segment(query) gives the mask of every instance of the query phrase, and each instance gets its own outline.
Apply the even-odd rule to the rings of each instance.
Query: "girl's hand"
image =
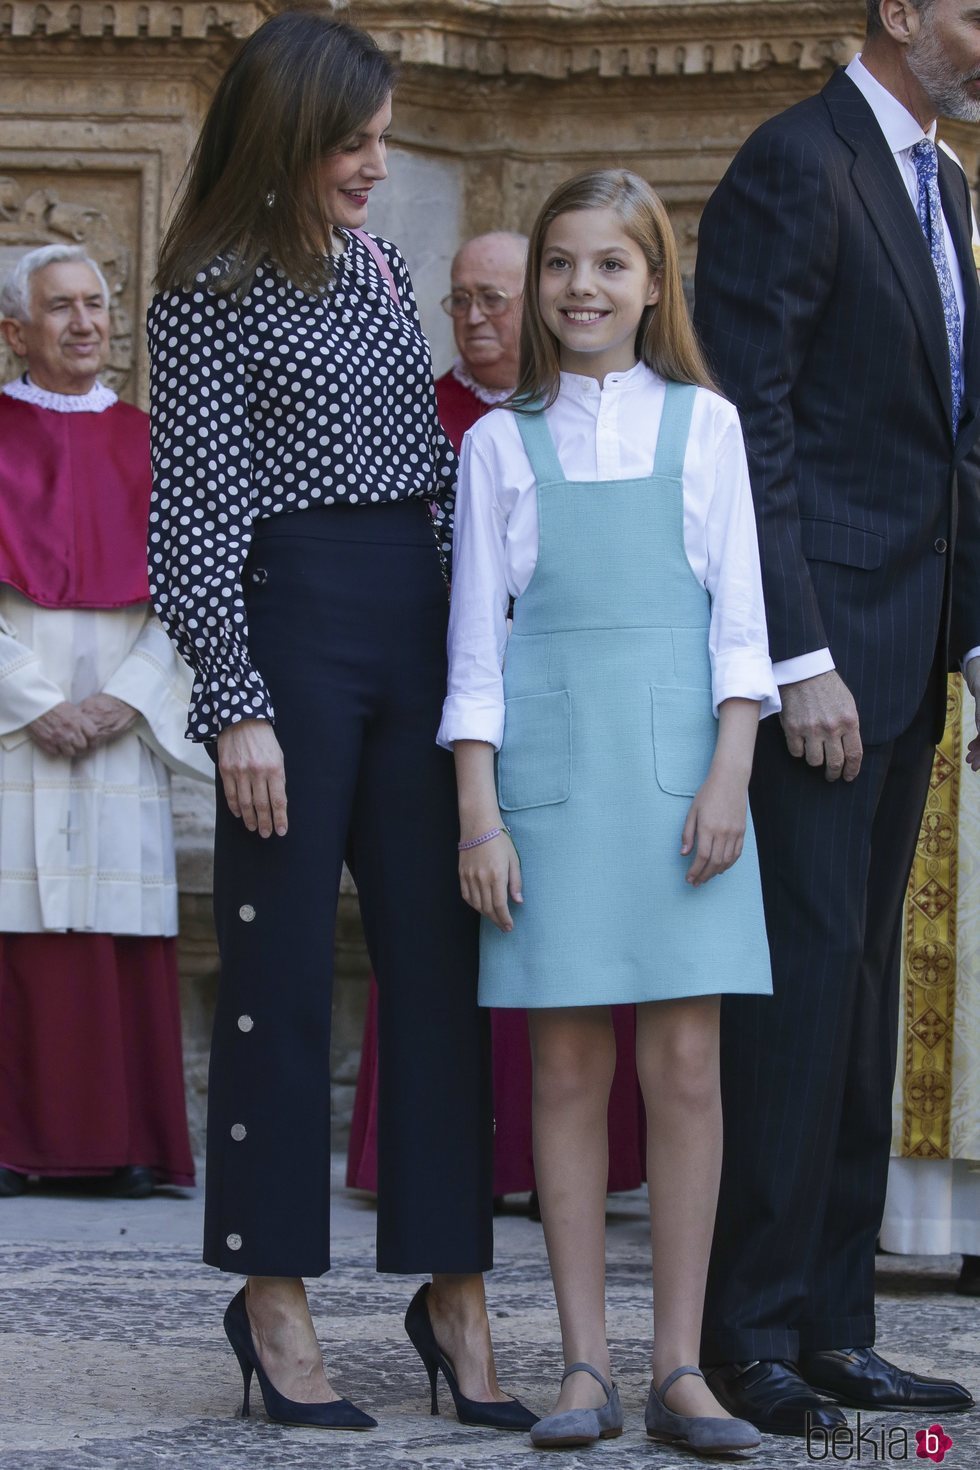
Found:
[[[508,895],[514,903],[522,904],[520,863],[513,842],[504,831],[499,836],[459,854],[459,871],[462,896],[467,903],[481,914],[493,921],[502,932],[509,932],[514,928],[508,904]]]
[[[242,819],[249,831],[258,831],[260,836],[285,835],[287,830],[287,810],[283,755],[272,726],[267,720],[243,720],[226,728],[217,737],[218,766],[228,807],[234,816]]]
[[[742,853],[746,826],[747,781],[744,776],[723,768],[718,770],[714,766],[692,802],[682,834],[681,853],[686,856],[694,851],[694,857],[684,880],[695,887],[701,886],[733,865]]]

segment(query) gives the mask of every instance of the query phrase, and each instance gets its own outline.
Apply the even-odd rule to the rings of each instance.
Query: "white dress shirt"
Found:
[[[508,634],[507,613],[510,598],[523,594],[539,555],[536,483],[513,412],[498,408],[479,421],[463,439],[456,508],[453,587],[449,631],[449,685],[437,741],[448,749],[458,739],[484,740],[499,749],[504,727],[503,665]],[[756,528],[743,441],[736,409],[716,393],[697,390],[683,469],[684,549],[693,572],[712,599],[708,642],[715,708],[732,696],[761,702],[763,717],[781,707],[769,657]],[[565,477],[583,482],[641,478],[651,475],[665,397],[665,382],[643,364],[626,372],[609,374],[601,387],[592,377],[562,373],[560,394],[546,416]]]
[[[924,139],[936,144],[937,122],[933,121],[928,131],[924,131],[915,117],[867,70],[858,54],[846,68],[847,74],[862,93],[872,110],[893,156],[913,206],[918,209],[919,184],[914,163],[909,150]],[[962,349],[965,302],[962,272],[948,223],[943,215],[944,242],[958,308]]]

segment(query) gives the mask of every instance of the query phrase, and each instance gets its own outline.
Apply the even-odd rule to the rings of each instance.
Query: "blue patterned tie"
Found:
[[[946,252],[938,177],[938,155],[936,145],[924,138],[910,149],[918,181],[918,217],[928,245],[940,286],[948,343],[952,388],[952,423],[955,436],[959,424],[962,395],[962,369],[961,324],[950,265]]]

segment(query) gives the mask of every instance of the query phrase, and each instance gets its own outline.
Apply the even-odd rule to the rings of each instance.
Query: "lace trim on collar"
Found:
[[[118,401],[116,393],[97,381],[88,393],[77,395],[56,393],[33,384],[26,373],[22,377],[4,385],[2,392],[15,399],[57,412],[69,413],[78,412],[102,412],[112,406]]]
[[[490,388],[478,382],[467,370],[461,357],[457,357],[451,369],[454,378],[476,396],[479,401],[487,405],[497,405],[510,396],[512,389],[496,389]]]

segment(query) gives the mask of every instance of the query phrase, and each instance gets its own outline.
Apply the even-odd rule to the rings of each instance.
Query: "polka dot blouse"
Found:
[[[323,297],[306,296],[272,266],[263,266],[242,303],[207,289],[216,266],[198,276],[195,289],[155,296],[149,312],[153,486],[149,539],[150,586],[161,621],[196,674],[187,735],[197,741],[213,739],[225,727],[245,718],[275,718],[266,687],[250,661],[242,578],[254,520],[315,506],[373,504],[418,497],[431,501],[437,533],[448,549],[457,461],[437,419],[429,346],[421,330],[407,267],[395,246],[379,240],[396,280],[402,308],[396,306],[365,244],[349,236],[333,285]]]

